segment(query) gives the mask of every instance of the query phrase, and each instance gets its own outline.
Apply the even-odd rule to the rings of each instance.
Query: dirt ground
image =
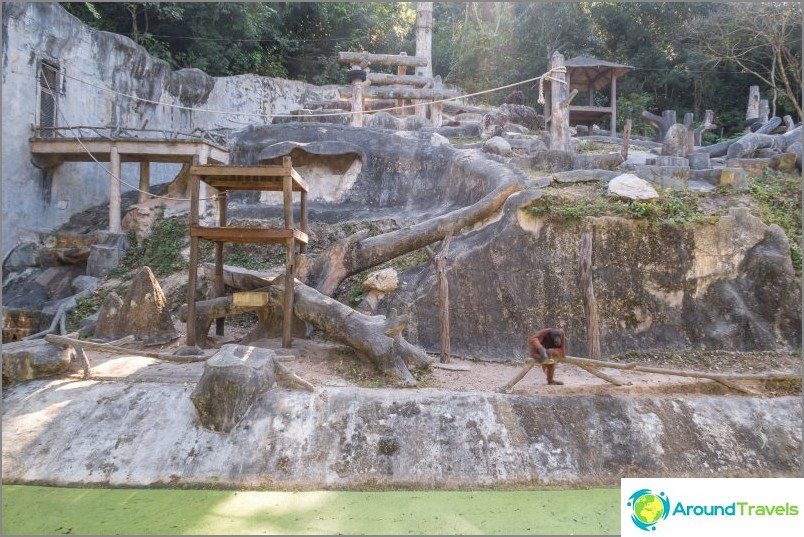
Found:
[[[556,366],[556,379],[562,381],[563,385],[547,385],[544,374],[539,367],[534,367],[513,389],[511,393],[523,395],[576,395],[589,394],[619,396],[653,396],[687,394],[747,395],[710,380],[611,369],[605,370],[608,375],[625,382],[625,386],[615,386],[576,366],[564,363]],[[280,339],[268,339],[251,342],[255,346],[274,349],[285,364],[300,377],[320,387],[395,388],[394,380],[381,375],[372,364],[360,358],[347,346],[315,336],[311,339],[295,339],[290,351],[282,349]],[[713,373],[749,373],[801,371],[801,356],[794,353],[761,352],[751,353],[698,351],[685,353],[637,354],[632,357],[613,357],[612,361],[688,371],[703,371]],[[523,365],[518,363],[484,362],[453,357],[448,365],[438,365],[438,356],[432,355],[435,363],[429,371],[417,372],[418,389],[433,389],[458,392],[496,392],[518,374]],[[138,356],[136,346],[132,346],[132,355],[111,354],[95,351],[86,352],[92,366],[93,377],[99,380],[137,382],[196,383],[203,371],[203,362],[179,364]],[[741,385],[767,397],[796,394],[801,392],[801,381],[739,381]],[[227,323],[227,333],[215,345],[238,341],[249,332],[249,323]],[[141,348],[152,352],[171,353],[184,344],[184,323],[176,322],[180,338],[165,346]],[[78,367],[72,374],[79,378],[82,371]],[[208,356],[214,353],[215,349],[207,349]]]

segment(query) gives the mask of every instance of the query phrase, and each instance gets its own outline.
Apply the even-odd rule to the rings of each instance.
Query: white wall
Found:
[[[4,256],[30,230],[48,231],[67,221],[71,215],[98,204],[108,202],[109,176],[94,163],[65,163],[53,169],[49,200],[45,197],[44,172],[32,165],[28,142],[38,121],[39,83],[37,79],[40,59],[58,62],[64,74],[60,90],[57,126],[95,126],[160,129],[190,133],[194,128],[239,130],[250,124],[265,124],[271,119],[247,114],[281,114],[300,107],[304,96],[314,94],[323,99],[338,99],[337,91],[332,87],[318,87],[299,82],[249,75],[221,78],[210,77],[196,70],[171,71],[168,64],[147,54],[144,49],[126,37],[91,29],[55,3],[3,3],[2,115],[2,252]],[[171,180],[179,169],[178,165],[152,164],[151,179],[153,185]],[[123,180],[133,185],[138,185],[138,165],[123,164]],[[162,103],[190,107],[196,110],[140,102],[105,89]],[[239,114],[222,114],[202,112],[197,109],[239,112]]]

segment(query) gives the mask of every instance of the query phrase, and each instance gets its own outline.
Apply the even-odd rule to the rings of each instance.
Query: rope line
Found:
[[[152,100],[125,93],[90,82],[68,74],[54,66],[42,64],[41,68],[47,68],[57,72],[61,72],[62,76],[97,89],[144,103],[202,113],[250,117],[256,117],[267,119],[278,117],[283,118],[349,116],[364,113],[351,111],[322,113],[299,116],[291,114],[267,114],[198,108]],[[552,68],[540,76],[501,86],[464,95],[436,100],[428,100],[427,104],[437,104],[494,92],[533,82],[538,81],[540,90],[539,103],[544,105],[544,99],[542,87],[544,80],[567,83],[550,75],[554,73],[565,73],[567,68],[563,67]],[[374,111],[391,111],[412,108],[418,105],[412,104],[379,109]]]
[[[192,198],[176,198],[154,194],[140,189],[130,184],[122,179],[106,168],[82,142],[80,137],[74,138],[90,158],[107,174],[113,179],[122,184],[127,186],[133,190],[138,192],[147,194],[151,197],[161,199],[177,201],[192,201]],[[74,131],[75,129],[71,127],[69,122],[60,108],[56,107],[58,112],[62,119],[70,130]],[[42,77],[47,87],[51,92],[53,91],[46,77]],[[217,196],[206,198],[199,198],[200,201],[205,201],[216,200]]]

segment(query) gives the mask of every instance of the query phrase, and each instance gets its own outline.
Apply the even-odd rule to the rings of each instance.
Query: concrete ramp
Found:
[[[472,488],[487,487],[618,485],[620,476],[798,476],[801,470],[801,403],[799,397],[759,398],[724,396],[626,397],[598,396],[525,396],[428,390],[318,389],[313,393],[273,391],[264,394],[228,436],[202,429],[189,397],[195,383],[178,378],[173,382],[131,382],[42,380],[16,385],[3,392],[2,470],[4,483],[42,483],[58,485],[173,486],[316,489],[321,488]]]

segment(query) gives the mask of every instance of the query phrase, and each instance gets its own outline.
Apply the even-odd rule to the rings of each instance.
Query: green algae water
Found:
[[[383,492],[313,491],[298,492],[140,489],[92,489],[5,485],[2,489],[2,534],[257,534],[532,534],[577,534],[614,535],[620,532],[619,489],[550,490],[534,491],[402,491]]]

